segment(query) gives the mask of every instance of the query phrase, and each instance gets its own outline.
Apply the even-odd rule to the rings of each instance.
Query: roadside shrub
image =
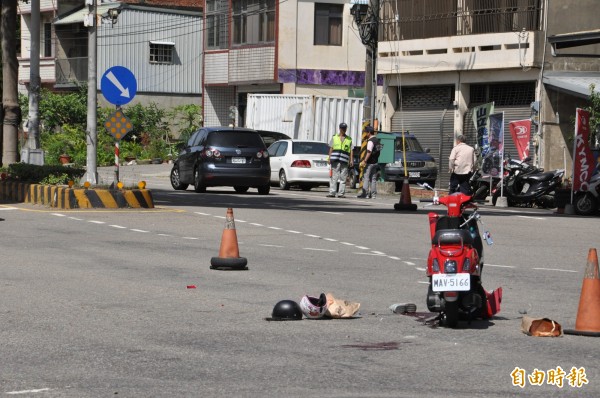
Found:
[[[8,166],[8,170],[9,178],[20,181],[34,183],[40,183],[43,181],[58,181],[52,183],[60,183],[65,184],[70,180],[77,182],[82,178],[85,173],[85,169],[74,167],[68,167],[60,165],[46,165],[42,166],[23,163],[14,163]]]

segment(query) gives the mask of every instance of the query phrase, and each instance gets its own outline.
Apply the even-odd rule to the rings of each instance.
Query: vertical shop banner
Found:
[[[492,114],[494,109],[494,103],[493,102],[474,107],[473,110],[472,117],[477,133],[477,148],[480,152],[484,157],[489,149],[489,127],[490,129],[489,118],[490,114]]]
[[[529,119],[514,121],[509,122],[509,127],[512,138],[515,145],[517,149],[520,161],[529,156],[530,147],[531,131],[531,120]]]
[[[490,127],[488,137],[488,147],[486,152],[482,159],[482,174],[485,176],[496,176],[501,175],[503,166],[504,136],[504,112],[489,115],[489,121]]]
[[[573,151],[573,191],[588,191],[588,183],[594,170],[594,159],[590,148],[589,137],[590,130],[589,121],[589,111],[577,107],[576,115],[575,133]]]

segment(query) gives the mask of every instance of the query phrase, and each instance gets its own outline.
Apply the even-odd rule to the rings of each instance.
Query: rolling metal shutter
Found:
[[[402,87],[402,108],[396,111],[392,118],[391,123],[393,132],[408,131],[416,136],[423,148],[428,148],[438,167],[438,178],[436,182],[436,187],[447,188],[449,180],[448,165],[448,158],[453,145],[454,119],[454,113],[452,105],[454,86],[427,86],[423,87]]]

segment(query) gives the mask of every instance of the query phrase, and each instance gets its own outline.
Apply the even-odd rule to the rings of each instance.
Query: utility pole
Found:
[[[379,0],[369,0],[368,8],[361,0],[357,0],[350,11],[358,26],[361,40],[366,49],[365,78],[365,100],[363,103],[363,118],[370,121],[373,126],[376,118],[376,103],[377,81],[377,54],[379,11]]]
[[[92,184],[97,184],[98,177],[97,172],[97,140],[98,136],[97,131],[97,19],[97,0],[86,0],[86,4],[88,5],[89,13],[86,18],[86,26],[88,26],[88,81],[87,114],[86,143],[87,141],[86,181]]]
[[[31,20],[30,29],[31,35],[30,58],[29,108],[27,123],[27,129],[28,135],[25,147],[22,151],[22,161],[33,164],[44,165],[44,153],[40,150],[39,127],[39,104],[41,80],[40,79],[40,0],[31,0]]]

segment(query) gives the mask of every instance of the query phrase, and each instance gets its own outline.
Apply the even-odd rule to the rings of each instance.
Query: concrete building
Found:
[[[205,15],[206,37],[204,51],[204,119],[207,126],[234,124],[244,126],[248,94],[298,94],[364,98],[365,49],[359,37],[358,28],[350,13],[351,5],[345,0],[331,0],[323,3],[312,0],[277,1],[273,0],[206,0]]]
[[[190,103],[201,104],[202,40],[202,15],[199,0],[133,1],[97,1],[97,20],[102,22],[98,25],[97,40],[97,78],[99,91],[101,78],[105,71],[115,65],[123,66],[132,71],[137,81],[137,93],[131,104],[139,103],[146,104],[152,102],[164,108]],[[42,86],[52,90],[72,90],[82,85],[88,85],[88,29],[83,22],[89,11],[83,0],[41,0],[41,29],[42,33],[40,71]],[[29,32],[31,4],[20,3],[22,33],[19,77],[21,91],[26,93],[29,81],[29,51],[31,40]],[[110,106],[99,92],[98,98],[100,106]]]
[[[596,90],[600,89],[600,81],[598,76],[600,47],[592,42],[583,52],[587,56],[555,57],[547,37],[579,30],[597,29],[599,24],[596,16],[597,0],[566,0],[558,2],[545,0],[431,0],[412,1],[404,0],[380,0],[380,15],[377,72],[385,77],[377,106],[383,130],[408,130],[414,133],[425,146],[430,148],[439,165],[439,176],[447,181],[448,169],[447,160],[457,134],[462,133],[474,144],[476,140],[476,131],[472,119],[473,107],[494,101],[496,112],[505,112],[505,151],[517,155],[510,135],[507,122],[531,118],[534,122],[531,146],[535,162],[546,169],[563,168],[565,160],[570,165],[570,149],[572,144],[573,122],[576,107],[585,105],[590,92],[588,83],[596,82]],[[577,89],[568,91],[563,87],[565,71],[577,84]]]

